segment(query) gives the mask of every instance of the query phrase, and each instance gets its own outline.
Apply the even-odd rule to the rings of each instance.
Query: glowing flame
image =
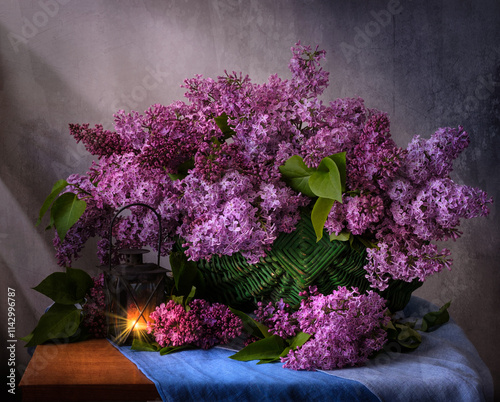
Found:
[[[128,325],[127,326],[129,330],[138,331],[147,331],[147,323],[145,317],[149,317],[149,312],[144,312],[142,316],[139,315],[139,312],[135,306],[129,306],[127,310],[127,321]]]
[[[145,340],[148,338],[147,329],[147,319],[149,316],[149,311],[144,311],[142,315],[135,305],[129,305],[126,311],[122,307],[123,315],[115,314],[111,314],[109,315],[115,324],[115,340],[113,340],[119,344],[125,342],[131,335],[134,339]]]

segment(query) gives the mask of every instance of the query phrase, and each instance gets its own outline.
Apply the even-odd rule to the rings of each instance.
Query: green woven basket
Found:
[[[303,215],[294,232],[288,234],[282,233],[277,239],[267,257],[261,259],[257,264],[251,265],[239,253],[232,256],[213,256],[210,261],[199,261],[198,266],[204,277],[206,289],[206,298],[212,301],[220,302],[245,311],[253,311],[258,301],[276,301],[282,298],[293,306],[300,302],[299,293],[314,284],[322,294],[328,294],[340,286],[357,287],[361,293],[371,288],[365,276],[366,250],[355,250],[346,242],[335,241],[331,242],[326,234],[320,241],[316,243],[316,236],[309,216]],[[393,312],[403,309],[409,301],[412,292],[423,284],[418,281],[410,282],[392,281],[387,289],[379,294],[388,300],[388,307]]]

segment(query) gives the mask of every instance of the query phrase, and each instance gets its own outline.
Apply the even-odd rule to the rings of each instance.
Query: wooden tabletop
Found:
[[[130,361],[105,339],[95,339],[71,344],[45,345],[38,346],[19,384],[23,401],[145,401],[161,400],[154,384]]]

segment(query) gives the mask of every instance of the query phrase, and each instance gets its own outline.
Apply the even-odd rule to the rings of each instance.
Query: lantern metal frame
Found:
[[[148,318],[143,316],[152,302],[158,302],[159,293],[163,294],[163,288],[166,282],[166,275],[168,271],[160,266],[162,235],[161,217],[157,211],[149,205],[141,203],[132,203],[121,208],[112,218],[109,231],[109,264],[104,274],[106,289],[106,307],[108,338],[118,345],[128,344],[135,334],[133,332],[141,317],[146,324]],[[130,250],[131,254],[140,254],[140,263],[133,265],[121,265],[113,267],[112,262],[112,230],[116,219],[124,210],[136,206],[149,208],[155,215],[158,221],[159,228],[158,235],[158,249],[157,264],[142,264],[142,254],[148,250]],[[154,276],[153,289],[142,306],[133,284],[139,281],[145,283],[153,283],[147,280]],[[127,323],[127,318],[122,317],[123,313],[127,314],[128,305],[122,306],[130,300],[137,310],[138,314],[133,323]],[[133,263],[137,263],[139,259],[134,257]],[[114,311],[118,308],[120,312]]]

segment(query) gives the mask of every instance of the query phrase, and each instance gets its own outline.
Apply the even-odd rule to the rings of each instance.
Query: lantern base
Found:
[[[103,269],[106,293],[107,337],[117,345],[131,344],[134,338],[144,340],[147,336],[147,323],[150,315],[158,305],[164,302],[167,298],[166,289],[167,270],[155,264],[140,264],[136,265],[121,265]]]

